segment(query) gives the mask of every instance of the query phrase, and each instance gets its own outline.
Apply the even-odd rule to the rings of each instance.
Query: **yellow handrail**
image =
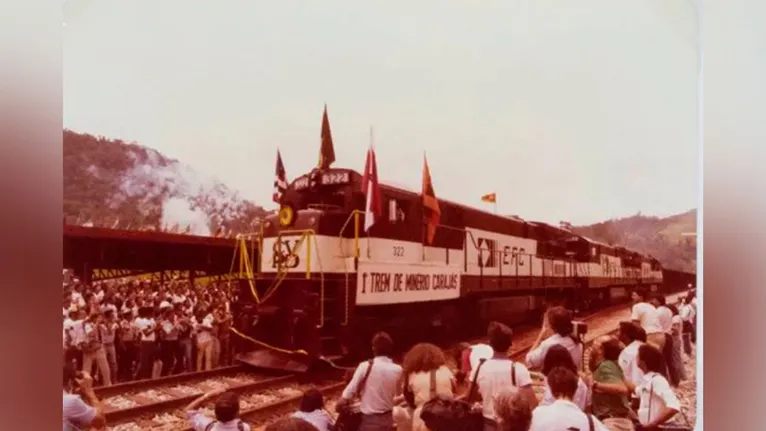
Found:
[[[231,326],[230,331],[239,336],[251,342],[261,346],[278,352],[290,354],[300,354],[307,355],[308,353],[304,350],[301,349],[293,351],[288,350],[276,347],[255,339],[244,334],[232,327]]]
[[[339,233],[339,244],[340,255],[344,260],[345,284],[344,319],[341,325],[344,326],[348,325],[350,310],[350,296],[349,275],[347,263],[343,248],[343,234],[349,222],[353,219],[354,221],[354,258],[359,258],[359,215],[364,213],[358,210],[353,210],[343,225]]]
[[[280,241],[282,236],[286,234],[300,234],[301,236],[294,248],[293,252],[297,254],[305,242],[307,247],[306,272],[306,279],[311,279],[311,249],[312,243],[311,238],[316,235],[313,229],[303,229],[299,230],[286,230],[279,233],[276,240]],[[320,324],[316,327],[320,328],[323,327],[325,314],[325,280],[317,241],[313,241],[313,245],[315,249],[317,262],[319,267],[320,279]],[[275,281],[265,294],[261,302],[264,302],[274,294],[288,275],[288,271],[280,266]]]
[[[353,219],[354,221],[354,257],[359,257],[359,215],[364,213],[359,210],[353,210],[349,215],[339,232],[339,248],[342,257],[345,257],[343,250],[343,234],[349,222]]]

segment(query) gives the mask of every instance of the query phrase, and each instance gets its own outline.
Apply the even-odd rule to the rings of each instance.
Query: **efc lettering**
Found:
[[[394,293],[422,291],[428,291],[449,290],[458,288],[459,274],[440,274],[418,273],[405,274],[401,273],[392,273],[366,272],[362,274],[362,294]]]

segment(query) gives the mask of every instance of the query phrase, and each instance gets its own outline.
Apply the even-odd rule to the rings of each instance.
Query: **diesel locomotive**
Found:
[[[441,218],[431,241],[426,241],[423,194],[380,182],[383,220],[377,220],[368,231],[363,230],[366,204],[361,173],[348,169],[335,168],[312,171],[293,180],[284,191],[279,212],[260,221],[253,238],[259,247],[251,249],[252,266],[239,280],[239,293],[233,309],[238,317],[235,330],[249,347],[266,346],[265,351],[276,351],[309,358],[328,358],[368,356],[370,335],[382,329],[390,333],[401,349],[421,340],[460,339],[474,334],[492,320],[513,324],[532,317],[552,301],[565,301],[578,310],[600,307],[625,298],[633,287],[644,286],[653,292],[663,288],[663,268],[658,260],[621,247],[605,244],[576,234],[566,228],[493,213],[440,199]],[[255,352],[250,362],[267,361]]]

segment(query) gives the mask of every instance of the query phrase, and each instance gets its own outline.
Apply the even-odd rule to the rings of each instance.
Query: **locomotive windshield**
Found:
[[[316,170],[295,179],[289,188],[291,197],[290,200],[296,209],[307,209],[311,208],[324,209],[347,209],[352,202],[349,200],[352,194],[348,193],[352,180],[352,172],[348,170],[339,170],[335,169],[322,172]]]

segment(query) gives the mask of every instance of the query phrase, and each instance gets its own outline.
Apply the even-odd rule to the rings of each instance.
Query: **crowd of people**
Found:
[[[288,417],[268,425],[266,431],[431,431],[464,430],[468,431],[649,430],[673,423],[676,429],[692,429],[693,424],[685,423],[676,389],[684,378],[683,357],[694,355],[696,302],[693,292],[682,299],[679,308],[665,303],[664,298],[637,291],[632,294],[633,303],[630,321],[619,322],[618,336],[604,335],[594,340],[586,361],[583,340],[574,332],[573,313],[560,305],[546,311],[540,334],[523,362],[514,361],[508,356],[514,339],[512,329],[495,321],[487,329],[487,343],[464,345],[452,357],[436,345],[424,342],[413,346],[398,365],[392,358],[393,339],[381,331],[372,338],[373,358],[358,364],[335,407],[337,415],[328,413],[321,391],[311,389],[304,393],[299,410]],[[239,398],[231,392],[205,394],[187,407],[188,418],[196,431],[251,430],[239,417]],[[89,377],[71,367],[64,374],[64,418],[79,424],[101,425],[104,421],[101,407],[90,386]],[[205,401],[215,400],[215,418],[205,416],[199,408]],[[535,392],[535,386],[543,386],[541,397]]]
[[[97,384],[108,386],[117,382],[159,377],[177,373],[206,370],[230,364],[232,359],[232,349],[229,330],[232,324],[230,309],[232,293],[228,283],[208,282],[205,286],[176,278],[163,282],[155,280],[111,280],[86,284],[74,279],[65,281],[63,291],[63,345],[65,362],[72,363],[75,368],[95,377]]]

